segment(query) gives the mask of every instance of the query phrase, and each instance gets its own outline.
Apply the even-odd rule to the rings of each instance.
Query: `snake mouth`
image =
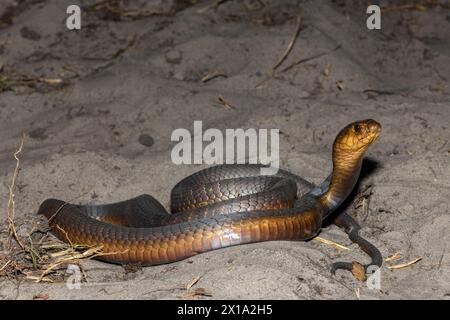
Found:
[[[380,136],[380,132],[377,132],[377,133],[373,138],[371,142],[372,143],[376,141],[379,137]]]
[[[370,132],[373,132],[373,136],[370,142],[371,143],[375,142],[378,138],[380,136],[382,127],[381,124],[380,124],[374,120],[371,120],[371,122],[368,126]]]

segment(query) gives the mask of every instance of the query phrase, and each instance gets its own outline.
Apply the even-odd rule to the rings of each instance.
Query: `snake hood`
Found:
[[[320,202],[327,207],[331,211],[337,208],[350,193],[355,185],[360,173],[362,160],[365,153],[368,148],[378,137],[381,131],[381,125],[374,120],[369,119],[354,122],[348,125],[341,130],[334,141],[332,157],[333,157],[333,170],[328,190],[320,197]]]

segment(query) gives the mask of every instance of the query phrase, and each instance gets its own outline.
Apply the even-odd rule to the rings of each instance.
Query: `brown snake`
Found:
[[[173,189],[171,195],[171,215],[154,197],[143,195],[126,201],[104,205],[76,205],[54,199],[47,199],[41,205],[38,213],[47,217],[53,233],[63,241],[91,246],[102,245],[104,254],[99,259],[115,263],[138,263],[144,265],[153,265],[174,262],[203,252],[236,245],[273,240],[308,240],[319,233],[324,219],[338,207],[351,192],[359,177],[363,155],[380,134],[381,126],[376,121],[369,119],[351,123],[339,132],[333,144],[333,172],[320,186],[315,186],[302,178],[284,170],[269,176],[260,176],[260,165],[221,165],[202,170],[180,181]],[[381,266],[382,260],[380,253],[374,246],[358,235],[359,225],[344,211],[333,222],[346,230],[352,241],[356,243],[371,257],[373,265]],[[351,270],[352,263],[337,262],[333,266],[332,272],[339,268]]]

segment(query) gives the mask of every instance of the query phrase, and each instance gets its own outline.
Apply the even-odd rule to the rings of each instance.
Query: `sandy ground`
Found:
[[[51,197],[83,203],[106,203],[130,198],[143,193],[151,194],[168,207],[170,189],[182,178],[199,169],[193,165],[174,165],[169,157],[172,149],[171,134],[175,128],[193,129],[193,120],[202,120],[204,128],[277,128],[281,130],[280,143],[281,166],[318,183],[330,172],[331,144],[337,132],[350,121],[371,117],[383,124],[383,134],[370,150],[357,191],[373,186],[368,213],[364,215],[360,207],[352,211],[363,226],[363,234],[379,247],[385,258],[400,251],[401,259],[383,265],[380,290],[372,290],[343,271],[332,277],[328,270],[333,260],[366,261],[366,257],[337,227],[331,226],[322,231],[321,236],[350,247],[352,251],[341,251],[318,242],[266,242],[214,251],[172,264],[145,268],[131,273],[119,266],[92,260],[82,262],[88,282],[78,290],[68,290],[65,283],[34,283],[26,279],[19,283],[10,277],[0,278],[0,299],[30,299],[39,294],[47,294],[49,299],[177,299],[185,292],[181,287],[200,276],[194,288],[206,288],[217,299],[356,299],[355,290],[359,289],[361,299],[450,299],[449,211],[450,183],[450,10],[440,7],[431,7],[424,10],[393,10],[382,13],[382,30],[369,31],[365,24],[365,6],[349,1],[300,1],[304,25],[291,52],[276,74],[261,84],[284,51],[296,30],[297,1],[252,1],[227,1],[217,9],[202,10],[213,2],[161,1],[131,1],[124,8],[156,10],[175,14],[130,19],[109,13],[83,11],[81,32],[65,30],[66,6],[77,1],[46,0],[16,2],[9,0],[0,3],[0,77],[13,74],[48,79],[63,78],[66,84],[13,85],[0,93],[0,192],[4,206],[2,221],[6,221],[6,202],[15,161],[12,156],[23,132],[27,134],[21,156],[21,170],[15,187],[18,233],[23,236],[32,224],[47,225],[43,217],[36,217],[37,208],[44,199]],[[421,261],[406,268],[395,270],[387,269],[389,265],[407,262],[420,257]],[[280,71],[295,62],[321,53],[328,54],[299,64],[286,71]],[[217,101],[219,94],[235,108],[226,108]],[[202,78],[214,73],[226,74],[203,83]],[[1,240],[6,239],[6,222],[2,222]],[[144,134],[153,138],[153,144],[138,138]],[[82,1],[84,7],[94,2]]]

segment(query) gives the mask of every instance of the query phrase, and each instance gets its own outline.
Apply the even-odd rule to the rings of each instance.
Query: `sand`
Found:
[[[6,238],[6,204],[15,161],[13,156],[22,134],[26,134],[16,186],[16,222],[19,235],[24,236],[33,225],[46,226],[45,218],[35,216],[40,203],[48,197],[81,203],[106,203],[127,199],[144,193],[151,194],[168,207],[170,190],[180,179],[206,166],[172,164],[170,154],[175,143],[170,140],[171,132],[179,127],[192,130],[194,120],[203,120],[203,128],[280,128],[280,165],[318,184],[331,170],[331,144],[336,134],[343,126],[357,119],[372,118],[383,124],[382,136],[368,152],[359,185],[347,207],[363,226],[362,234],[380,248],[384,258],[400,251],[401,258],[384,264],[381,274],[381,288],[375,291],[343,271],[332,276],[328,270],[333,261],[367,261],[367,257],[335,225],[324,228],[319,236],[348,246],[351,251],[342,251],[314,240],[307,242],[266,242],[217,250],[171,264],[144,268],[132,273],[119,266],[92,260],[82,261],[87,280],[79,289],[69,290],[65,283],[35,283],[20,276],[0,278],[0,299],[31,299],[40,293],[51,299],[180,299],[186,292],[185,285],[200,276],[193,288],[205,288],[213,295],[193,297],[198,299],[357,299],[357,289],[360,299],[450,299],[450,205],[450,36],[450,11],[442,7],[391,10],[382,13],[382,30],[367,30],[365,6],[351,1],[301,1],[303,27],[291,51],[274,76],[267,79],[295,33],[298,13],[297,1],[264,1],[265,7],[253,1],[227,1],[218,7],[205,10],[213,2],[165,1],[135,1],[123,7],[176,13],[132,19],[99,12],[83,12],[81,31],[65,30],[66,7],[75,1],[24,1],[19,7],[12,7],[14,0],[0,3],[0,77],[13,74],[41,78],[34,86],[15,85],[0,93],[0,189],[2,208],[2,243]],[[357,206],[358,196],[369,186],[373,187],[367,212]],[[387,267],[417,259],[423,259],[407,268],[392,270]],[[325,55],[298,64],[283,72],[285,68],[298,61],[321,53]],[[204,82],[201,78],[215,73],[224,74]],[[223,97],[233,108],[224,107],[217,99]],[[81,1],[82,9],[94,2]],[[0,252],[6,253],[6,245],[1,245]]]

